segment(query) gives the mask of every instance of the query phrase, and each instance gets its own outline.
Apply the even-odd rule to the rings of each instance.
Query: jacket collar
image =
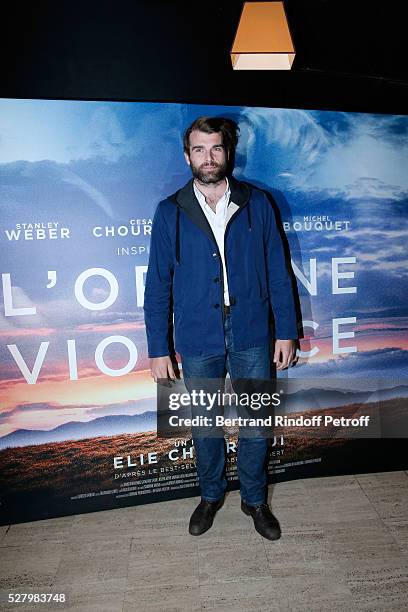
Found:
[[[186,185],[168,198],[179,206],[179,207],[190,219],[196,225],[214,241],[215,239],[209,223],[195,195],[193,185],[193,179],[190,179]],[[241,208],[248,203],[250,196],[250,186],[230,176],[228,178],[230,189],[230,201],[237,205]]]

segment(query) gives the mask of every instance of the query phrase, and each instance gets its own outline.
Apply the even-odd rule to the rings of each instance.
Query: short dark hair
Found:
[[[204,116],[197,118],[186,130],[183,139],[183,144],[185,153],[189,154],[190,137],[191,131],[198,130],[208,134],[221,132],[222,136],[223,144],[227,153],[228,162],[233,166],[235,158],[235,151],[238,140],[239,132],[239,126],[234,120],[222,117],[213,117]]]

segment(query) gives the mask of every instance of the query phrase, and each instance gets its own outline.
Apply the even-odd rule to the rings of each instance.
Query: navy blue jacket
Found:
[[[181,354],[194,356],[224,353],[223,269],[219,251],[211,228],[194,193],[192,179],[184,187],[158,204],[153,221],[149,262],[145,287],[144,306],[149,358],[169,355],[173,344],[170,333],[173,308],[174,316],[175,348]],[[230,177],[231,201],[240,207],[228,222],[225,233],[225,254],[231,309],[231,318],[235,351],[266,344],[270,337],[270,305],[273,313],[275,324],[275,337],[279,339],[296,339],[298,335],[294,301],[290,276],[286,266],[282,242],[277,226],[273,208],[264,192],[253,186]]]

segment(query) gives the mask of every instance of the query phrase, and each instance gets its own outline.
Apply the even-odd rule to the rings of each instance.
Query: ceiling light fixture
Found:
[[[278,1],[270,2],[245,2],[243,8],[235,39],[231,51],[231,59],[234,70],[290,70],[295,56],[295,51],[288,25],[283,2]]]

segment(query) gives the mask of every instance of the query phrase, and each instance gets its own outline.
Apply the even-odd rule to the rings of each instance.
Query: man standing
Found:
[[[174,312],[175,347],[181,357],[184,378],[223,379],[228,371],[232,379],[269,379],[271,370],[270,357],[270,306],[273,313],[275,325],[274,361],[277,369],[284,369],[294,363],[298,335],[291,281],[273,208],[264,192],[253,186],[236,180],[232,175],[239,128],[233,120],[217,117],[199,117],[186,131],[184,137],[184,155],[194,177],[184,187],[158,204],[153,223],[149,263],[146,281],[144,309],[151,370],[154,380],[175,378],[170,354],[172,339],[169,335],[172,307]],[[279,525],[266,502],[267,489],[266,460],[268,441],[265,437],[239,437],[237,469],[240,481],[241,507],[245,514],[252,516],[255,528],[262,536],[272,540],[280,537]],[[223,437],[195,437],[193,432],[198,477],[201,491],[201,500],[190,519],[189,532],[199,536],[211,527],[215,514],[222,505],[227,482],[224,475],[225,450]]]

